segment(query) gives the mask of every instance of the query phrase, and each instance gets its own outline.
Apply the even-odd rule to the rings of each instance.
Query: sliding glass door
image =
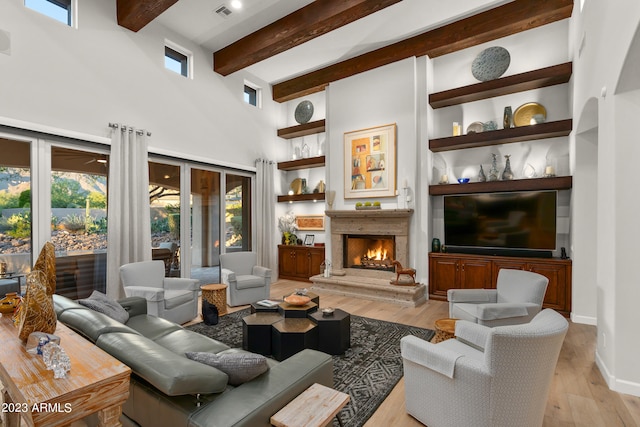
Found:
[[[73,147],[51,145],[51,172],[48,184],[50,195],[51,240],[56,250],[56,274],[57,278],[56,293],[75,299],[88,297],[94,290],[106,293],[107,221],[107,192],[108,156],[105,152],[90,151]]]
[[[181,202],[180,198],[181,174],[181,166],[176,163],[164,161],[149,161],[149,196],[151,221],[152,251],[152,259],[161,260],[165,263],[165,276],[170,277],[181,277],[181,262],[180,258],[181,244]]]
[[[31,145],[29,141],[20,141],[0,137],[0,166],[0,262],[4,263],[4,276],[1,280],[25,283],[23,279],[15,277],[30,271],[31,263],[32,222],[31,197]]]
[[[225,246],[226,252],[243,251],[250,251],[252,247],[251,218],[251,177],[227,173],[225,177]]]
[[[95,290],[104,292],[106,288],[107,175],[108,165],[108,151],[97,145],[57,142],[37,137],[0,137],[0,208],[0,262],[6,263],[7,276],[17,277],[24,293],[24,275],[30,272],[34,260],[46,240],[54,243],[56,254],[56,293],[73,298],[85,298]]]

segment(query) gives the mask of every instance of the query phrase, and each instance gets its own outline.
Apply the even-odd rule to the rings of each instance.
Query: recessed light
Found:
[[[164,179],[169,179],[170,177],[170,175],[169,174],[165,174],[164,177]]]
[[[230,3],[231,7],[234,9],[238,10],[242,8],[242,2],[239,0],[232,0]]]

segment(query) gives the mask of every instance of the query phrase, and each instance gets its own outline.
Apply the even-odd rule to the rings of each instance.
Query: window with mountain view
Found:
[[[30,158],[31,154],[30,143],[0,138],[0,150],[3,154],[0,158],[0,262],[6,263],[6,276],[12,276],[29,272],[31,264],[31,240],[32,234],[31,219],[32,215],[31,206],[31,177]],[[10,277],[4,280],[12,280]]]

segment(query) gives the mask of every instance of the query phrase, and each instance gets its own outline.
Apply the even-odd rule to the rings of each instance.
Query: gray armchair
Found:
[[[265,267],[257,266],[257,254],[254,252],[236,252],[220,254],[221,278],[223,283],[228,285],[227,296],[227,305],[234,306],[249,304],[260,300],[269,298],[270,292],[271,270]]]
[[[530,323],[524,324],[491,328],[462,320],[456,322],[456,338],[433,344],[414,336],[404,336],[401,341],[401,352],[403,359],[406,407],[406,412],[428,427],[455,427],[464,426],[487,427],[538,427],[542,425],[549,391],[562,344],[568,328],[568,321],[562,316],[549,308],[537,314]]]
[[[169,320],[178,324],[183,324],[198,316],[198,301],[199,281],[194,279],[165,277],[165,265],[163,261],[148,261],[126,264],[120,267],[120,274],[123,284],[126,297],[138,296],[147,299],[147,312],[151,315]]]
[[[462,319],[488,326],[510,325],[527,323],[541,310],[549,279],[539,274],[522,270],[501,269],[498,274],[496,289],[449,289],[447,294],[449,303],[449,317],[458,319]]]

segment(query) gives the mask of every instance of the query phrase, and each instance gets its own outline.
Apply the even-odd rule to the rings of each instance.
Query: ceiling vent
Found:
[[[223,18],[227,18],[228,16],[232,14],[232,11],[224,5],[222,5],[216,9],[215,12],[217,14]]]

